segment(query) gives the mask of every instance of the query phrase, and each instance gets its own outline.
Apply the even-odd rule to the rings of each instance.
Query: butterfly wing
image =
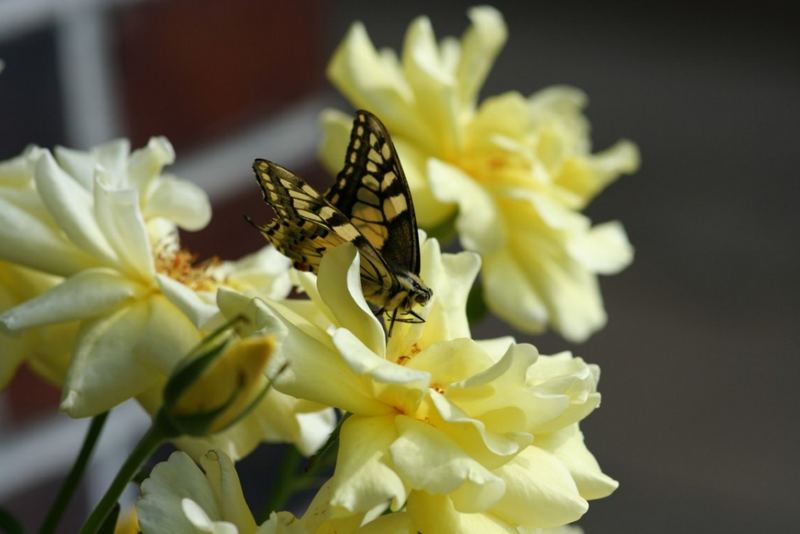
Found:
[[[350,241],[357,247],[361,255],[361,276],[365,297],[386,291],[394,285],[394,276],[380,255],[342,212],[324,199],[316,190],[290,171],[268,160],[257,159],[253,166],[265,201],[275,210],[277,217],[269,224],[258,227],[262,234],[280,251],[294,261],[296,269],[317,271],[325,250]]]
[[[383,124],[373,114],[360,109],[356,114],[346,155],[344,168],[337,176],[337,181],[325,194],[325,199],[351,221],[355,227],[383,257],[390,266],[419,274],[420,255],[416,220],[409,188],[393,143]]]

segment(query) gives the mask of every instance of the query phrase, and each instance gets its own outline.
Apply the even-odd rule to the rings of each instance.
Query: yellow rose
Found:
[[[481,254],[485,299],[491,311],[524,332],[540,332],[550,325],[571,341],[582,341],[606,323],[596,274],[613,274],[624,268],[632,260],[632,250],[621,224],[614,222],[593,226],[587,217],[577,212],[621,173],[632,173],[639,164],[636,146],[625,140],[600,153],[591,154],[587,122],[581,111],[586,99],[580,91],[564,87],[548,88],[527,98],[513,91],[477,103],[478,91],[508,34],[501,13],[487,6],[469,10],[472,25],[460,41],[449,37],[437,44],[429,19],[418,17],[407,30],[401,58],[391,50],[375,50],[362,24],[354,24],[328,64],[328,77],[356,107],[367,109],[380,117],[392,134],[412,192],[419,223],[429,230],[446,222],[457,211],[455,226],[464,248]],[[333,173],[339,170],[349,134],[349,118],[340,112],[327,111],[322,119],[325,134],[321,152],[323,162]]]

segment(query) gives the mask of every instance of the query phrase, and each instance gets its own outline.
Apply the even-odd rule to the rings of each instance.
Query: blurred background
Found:
[[[483,90],[484,96],[514,89],[526,94],[552,84],[573,84],[589,93],[594,146],[601,150],[623,136],[638,142],[644,161],[639,172],[612,185],[587,210],[594,221],[622,220],[637,251],[633,267],[601,282],[610,324],[584,344],[573,346],[552,334],[528,339],[546,353],[569,349],[602,366],[603,406],[583,424],[591,451],[622,487],[610,498],[594,503],[580,523],[588,533],[784,532],[797,530],[795,483],[800,470],[797,382],[800,377],[798,208],[798,125],[800,121],[800,45],[797,22],[780,4],[763,1],[745,8],[719,3],[496,2],[508,22],[510,37]],[[240,0],[0,0],[0,57],[6,64],[0,79],[0,160],[19,154],[28,143],[84,148],[123,135],[140,147],[152,135],[166,135],[176,147],[178,163],[169,170],[206,188],[214,203],[214,218],[207,230],[184,236],[185,244],[202,254],[234,258],[263,246],[263,240],[242,221],[242,214],[265,214],[249,165],[258,155],[279,161],[321,185],[329,179],[316,161],[319,111],[328,106],[350,109],[323,77],[327,59],[353,20],[363,20],[376,46],[400,47],[407,24],[417,15],[429,14],[438,36],[461,34],[467,25],[465,2],[254,1]],[[23,515],[27,526],[36,527],[82,439],[85,426],[55,413],[59,393],[23,369],[9,389],[0,395],[0,505]],[[65,532],[74,531],[88,504],[96,499],[146,422],[136,406],[124,406],[113,416],[80,499],[75,502]],[[258,507],[281,448],[267,445],[239,466],[248,495]],[[511,328],[489,318],[477,327],[476,338],[508,333]]]

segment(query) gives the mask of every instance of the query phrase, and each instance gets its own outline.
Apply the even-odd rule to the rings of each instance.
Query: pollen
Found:
[[[213,291],[218,287],[219,283],[212,274],[212,269],[220,264],[219,258],[215,257],[199,262],[197,260],[197,255],[185,249],[180,249],[176,251],[164,251],[156,254],[155,259],[156,271],[177,281],[196,291]]]
[[[409,348],[407,353],[404,353],[398,356],[396,360],[395,359],[396,363],[400,365],[404,365],[408,362],[422,350],[417,343],[413,343]]]

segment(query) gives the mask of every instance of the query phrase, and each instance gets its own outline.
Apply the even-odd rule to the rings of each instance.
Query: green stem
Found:
[[[114,507],[125,487],[137,473],[145,461],[151,456],[166,437],[161,425],[156,420],[151,427],[140,440],[118,472],[111,485],[86,522],[81,529],[81,534],[96,534],[103,525],[107,517]]]
[[[17,519],[16,517],[0,506],[0,532],[3,532],[7,534],[24,534],[25,531],[22,525]]]
[[[40,534],[50,534],[54,532],[60,521],[62,516],[75,492],[85,471],[94,448],[108,416],[107,411],[92,418],[91,422],[78,455],[71,469],[63,483],[40,529]]]
[[[281,509],[294,492],[294,482],[297,475],[297,471],[303,458],[297,449],[293,446],[288,448],[282,459],[276,483],[269,494],[266,501],[263,520],[265,520],[269,517],[270,513]]]

